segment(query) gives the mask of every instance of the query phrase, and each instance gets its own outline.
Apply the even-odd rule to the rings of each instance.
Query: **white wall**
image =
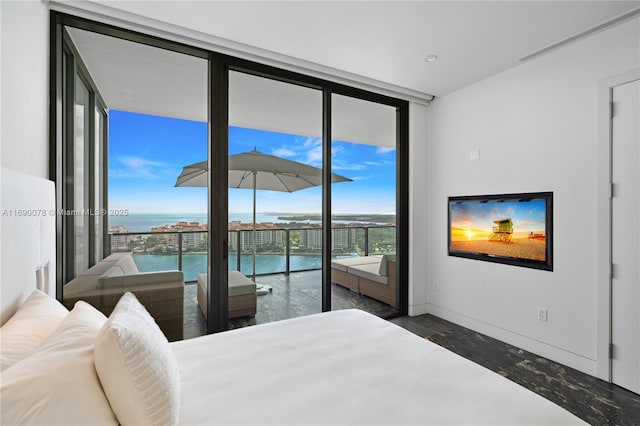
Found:
[[[48,92],[49,82],[49,14],[48,7],[42,1],[9,1],[1,0],[0,5],[0,75],[0,165],[40,177],[48,178]]]
[[[425,237],[429,231],[425,217],[427,210],[427,194],[429,190],[427,186],[427,169],[425,160],[428,155],[428,133],[427,120],[429,107],[415,103],[410,103],[409,114],[410,125],[409,134],[409,270],[409,315],[419,315],[427,312],[428,308],[427,301],[427,288],[425,284],[428,270],[426,260],[428,256]]]
[[[421,218],[426,224],[426,233],[415,237],[421,240],[413,245],[414,253],[427,253],[425,300],[412,299],[414,306],[426,305],[427,311],[589,373],[596,374],[597,287],[597,222],[598,81],[639,67],[639,20],[635,19],[499,74],[437,100],[428,109],[428,148],[422,158],[428,168],[426,206]],[[447,256],[447,196],[531,192],[554,191],[554,272],[549,272]],[[548,308],[548,323],[537,320],[537,307]],[[468,161],[468,152],[480,149],[480,161]],[[420,197],[419,182],[413,181],[413,197]],[[425,293],[414,288],[413,295]]]

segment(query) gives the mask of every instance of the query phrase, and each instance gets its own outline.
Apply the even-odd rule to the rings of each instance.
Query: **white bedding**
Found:
[[[275,424],[280,425],[327,424],[434,424],[547,425],[586,424],[579,419],[553,403],[499,375],[384,320],[358,310],[344,310],[315,315],[170,343],[180,366],[181,382],[180,423],[185,425],[208,424]]]

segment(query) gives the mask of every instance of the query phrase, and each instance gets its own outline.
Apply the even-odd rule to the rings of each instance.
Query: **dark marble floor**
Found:
[[[390,320],[412,332],[492,370],[525,387],[541,395],[593,425],[640,425],[640,396],[624,389],[565,366],[489,337],[431,315],[424,315],[415,317],[401,317]]]
[[[315,271],[295,272],[288,275],[283,274],[263,275],[256,278],[257,283],[272,287],[273,291],[257,297],[257,314],[253,317],[231,319],[229,325],[230,329],[302,316],[321,312],[321,270]],[[397,314],[397,310],[386,304],[359,294],[337,285],[332,285],[332,310],[355,308],[363,310],[384,318],[388,318]],[[189,283],[185,286],[184,323],[184,337],[189,338],[198,336],[206,333],[206,327],[204,319],[197,303],[196,294],[197,288],[195,283]]]

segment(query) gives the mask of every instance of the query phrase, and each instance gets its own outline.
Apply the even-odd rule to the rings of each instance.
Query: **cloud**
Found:
[[[272,155],[282,157],[292,157],[297,155],[297,152],[294,151],[290,149],[286,148],[282,148],[276,149],[272,151]]]
[[[166,174],[166,168],[171,166],[169,164],[162,162],[150,160],[139,157],[120,157],[116,160],[121,164],[121,168],[114,168],[109,171],[109,177],[114,178],[141,179],[153,179],[164,178]]]
[[[350,178],[354,181],[363,181],[375,178],[375,175],[369,175],[365,176],[356,176]]]
[[[307,137],[303,143],[303,147],[307,149],[317,147],[318,145],[322,146],[322,139],[319,138]]]
[[[392,147],[378,147],[376,150],[376,154],[385,154],[387,153],[396,151],[396,148]]]
[[[273,155],[281,157],[286,157],[316,167],[322,167],[323,163],[323,146],[321,138],[307,137],[303,139],[298,139],[296,143],[292,144],[287,144],[272,150]],[[332,144],[332,169],[335,171],[354,171],[365,170],[369,167],[380,167],[395,166],[395,162],[382,159],[379,161],[367,161],[357,162],[360,158],[345,148],[344,144]],[[395,148],[382,147],[378,147],[377,154],[395,151]],[[367,177],[364,179],[369,179],[372,177]]]
[[[332,164],[332,169],[335,170],[361,170],[366,169],[366,166],[362,164],[347,164],[343,162],[335,162],[335,160]]]
[[[322,164],[323,158],[322,140],[317,138],[308,138],[303,144],[306,150],[306,159],[305,163],[312,165],[319,166]]]
[[[322,139],[307,137],[303,141],[291,144],[287,144],[272,150],[272,155],[282,157],[286,157],[311,165],[319,167],[322,165],[322,156],[323,152],[322,147]]]

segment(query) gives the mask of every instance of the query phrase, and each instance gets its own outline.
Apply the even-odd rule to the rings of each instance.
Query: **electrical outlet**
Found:
[[[543,308],[539,307],[538,310],[538,320],[543,321],[547,321],[547,316],[548,312],[546,308]]]

